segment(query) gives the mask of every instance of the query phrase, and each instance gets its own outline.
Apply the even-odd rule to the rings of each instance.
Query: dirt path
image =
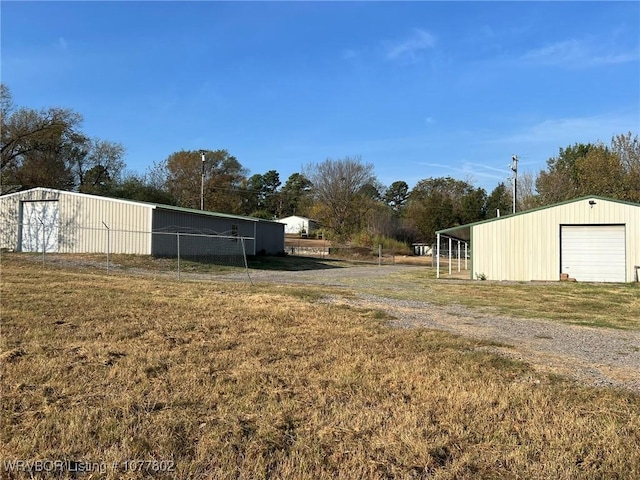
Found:
[[[577,326],[541,319],[512,318],[481,313],[459,305],[438,306],[425,302],[401,300],[380,296],[357,293],[355,297],[332,296],[329,301],[361,308],[377,309],[385,312],[393,318],[391,324],[404,328],[424,327],[442,330],[470,338],[494,341],[506,345],[502,347],[488,347],[487,349],[504,356],[525,361],[541,371],[569,376],[590,385],[623,387],[640,393],[640,332]],[[366,282],[367,278],[389,274],[407,268],[403,266],[385,267],[356,267],[345,269],[331,269],[319,271],[291,272],[252,272],[253,281],[261,283],[330,285],[353,288],[354,281]]]

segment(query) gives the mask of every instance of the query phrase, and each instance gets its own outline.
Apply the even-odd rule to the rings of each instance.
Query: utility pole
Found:
[[[205,170],[205,150],[200,150],[202,162],[201,183],[201,210],[204,210],[204,192]]]
[[[514,154],[512,157],[512,162],[511,169],[514,173],[513,180],[513,212],[515,215],[516,211],[517,199],[517,173],[518,159],[517,155]]]

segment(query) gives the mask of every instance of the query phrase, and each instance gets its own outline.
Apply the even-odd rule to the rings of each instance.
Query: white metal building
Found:
[[[640,267],[640,204],[626,202],[595,196],[590,196],[494,219],[442,230],[437,232],[439,246],[443,237],[448,238],[454,246],[461,243],[471,251],[470,278],[485,277],[489,280],[533,281],[537,280],[552,281],[567,276],[578,281],[593,282],[627,282],[638,281],[638,271]]]
[[[108,249],[112,253],[170,256],[176,253],[175,239],[176,233],[218,235],[245,238],[246,255],[267,254],[279,254],[284,252],[284,227],[281,223],[261,219],[127,200],[42,188],[35,188],[0,197],[0,248],[16,251],[31,252],[88,253],[102,253]]]
[[[306,217],[296,216],[289,216],[277,220],[285,225],[285,234],[294,234],[298,235],[302,234],[306,234],[308,235],[317,229],[317,223],[313,220]]]

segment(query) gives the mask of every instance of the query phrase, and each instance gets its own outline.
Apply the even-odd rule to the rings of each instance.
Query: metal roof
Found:
[[[67,191],[41,187],[34,188],[1,196],[8,197],[20,195],[29,192],[38,191],[70,195],[82,197],[103,199],[109,201],[120,202],[145,206],[155,209],[159,209],[187,213],[204,216],[210,216],[234,219],[256,222],[275,223],[279,223],[277,221],[223,213],[204,210],[194,209],[154,203],[136,200],[125,199]]]
[[[462,225],[436,231],[436,234],[442,235],[469,242],[471,237],[471,228],[476,225],[505,220],[516,216],[528,214],[534,212],[552,208],[559,206],[586,200],[600,200],[640,207],[640,204],[636,203],[599,196],[585,196],[561,202],[536,208],[510,214],[503,216]]]

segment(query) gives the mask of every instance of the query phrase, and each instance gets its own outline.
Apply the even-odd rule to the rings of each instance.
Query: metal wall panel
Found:
[[[246,241],[245,246],[248,255],[254,254],[255,246],[253,238],[255,221],[234,217],[207,215],[171,210],[160,207],[154,212],[152,230],[159,233],[154,233],[152,251],[153,255],[166,256],[176,256],[177,248],[175,236],[161,233],[183,233],[214,235],[232,235],[233,232],[237,232],[237,236],[252,238]],[[186,247],[189,243],[185,243],[182,247]],[[191,252],[190,254],[197,254],[200,252]],[[233,228],[237,225],[237,231]]]
[[[285,225],[278,222],[258,222],[256,226],[256,253],[264,252],[271,255],[283,254],[285,250]]]
[[[223,215],[191,213],[158,207],[154,213],[153,220],[153,229],[154,233],[152,251],[155,256],[175,255],[177,249],[175,236],[159,233],[163,232],[171,232],[213,234],[245,237],[245,249],[247,255],[255,255],[262,251],[268,254],[276,254],[284,251],[284,224],[255,219]],[[194,242],[194,248],[198,248],[198,243]],[[181,247],[186,247],[189,243],[185,243]],[[200,252],[190,252],[195,255]]]

